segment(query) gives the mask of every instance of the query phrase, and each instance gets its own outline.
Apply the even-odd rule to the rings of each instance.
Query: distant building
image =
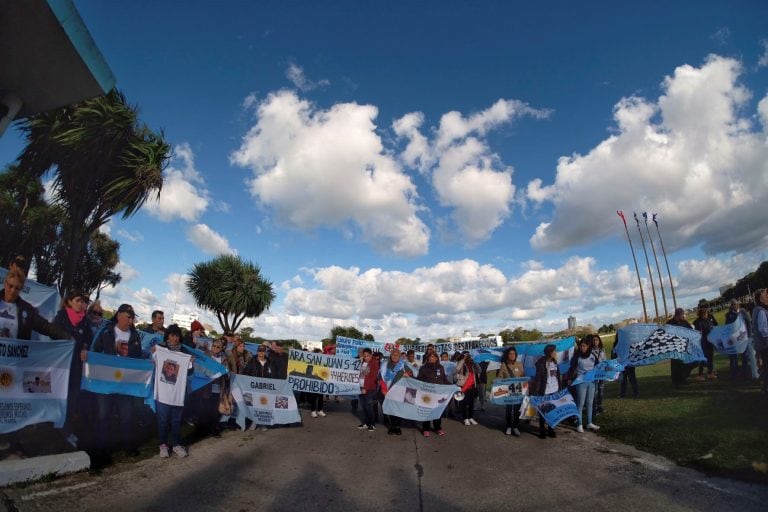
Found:
[[[322,351],[322,341],[307,341],[302,343],[303,349],[307,351],[312,351],[315,349],[321,349]]]
[[[567,322],[568,328],[567,326],[568,331],[573,331],[575,330],[577,325],[576,323],[576,319],[574,316],[570,316],[567,318]]]
[[[185,329],[189,330],[192,322],[198,319],[197,315],[189,315],[174,313],[172,316],[171,324],[176,324]]]

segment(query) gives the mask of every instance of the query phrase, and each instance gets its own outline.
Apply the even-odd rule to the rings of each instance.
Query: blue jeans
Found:
[[[174,406],[156,402],[158,429],[159,433],[158,435],[160,445],[167,444],[168,431],[170,421],[170,428],[173,446],[181,446],[181,422],[183,410],[183,406]]]
[[[113,394],[108,395],[104,394],[98,394],[97,399],[99,424],[97,437],[99,448],[103,450],[107,447],[110,428],[110,418],[114,406],[117,410],[123,447],[125,450],[132,450],[136,449],[136,442],[134,432],[133,418],[134,402],[137,400],[132,396]]]
[[[587,412],[587,424],[592,424],[593,404],[595,392],[595,382],[585,382],[575,386],[577,397],[577,407],[579,415],[579,425],[583,425],[582,418],[582,411],[586,402]]]
[[[375,398],[375,392],[369,392],[364,394],[359,395],[359,398],[362,411],[361,419],[361,423],[370,426],[374,426],[373,409]]]

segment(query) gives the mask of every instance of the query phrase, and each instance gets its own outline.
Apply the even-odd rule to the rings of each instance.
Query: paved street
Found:
[[[4,490],[6,510],[34,511],[51,510],[105,511],[146,510],[181,511],[275,511],[382,510],[446,512],[452,510],[492,511],[565,509],[572,511],[623,510],[764,511],[768,500],[768,488],[708,477],[622,445],[607,442],[593,433],[579,434],[568,428],[558,428],[558,438],[543,440],[524,431],[521,439],[502,435],[503,420],[498,411],[477,414],[480,426],[467,427],[454,420],[443,420],[447,437],[425,439],[412,427],[405,428],[402,436],[388,436],[383,425],[372,433],[356,430],[357,420],[349,411],[349,402],[327,405],[328,417],[314,419],[302,410],[305,426],[246,432],[226,432],[221,439],[207,439],[191,446],[188,459],[150,459],[110,468],[99,475],[74,475],[48,483]]]

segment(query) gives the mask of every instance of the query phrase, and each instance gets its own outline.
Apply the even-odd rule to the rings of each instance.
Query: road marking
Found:
[[[83,483],[74,485],[67,487],[63,487],[46,491],[38,492],[23,496],[21,498],[22,501],[30,501],[39,498],[76,490],[91,486],[96,484],[98,482],[87,482]]]

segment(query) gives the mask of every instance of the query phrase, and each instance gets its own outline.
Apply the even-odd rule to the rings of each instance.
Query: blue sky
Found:
[[[106,228],[121,244],[123,283],[104,293],[107,307],[130,301],[144,315],[157,308],[182,314],[196,311],[181,282],[193,264],[232,251],[260,265],[278,295],[271,309],[251,324],[261,336],[306,339],[324,338],[334,325],[354,325],[379,339],[443,337],[525,326],[550,331],[565,328],[567,315],[597,326],[642,314],[631,256],[617,210],[658,212],[680,304],[689,306],[751,270],[766,258],[768,197],[768,4],[761,1],[711,2],[644,2],[641,8],[615,2],[539,2],[229,2],[75,2],[129,101],[139,105],[144,122],[162,131],[175,149],[159,204],[149,204],[129,221],[114,219]],[[11,162],[23,145],[12,130],[0,140],[0,162]],[[653,311],[646,271],[642,269],[649,311]],[[638,249],[637,228],[629,226]]]

